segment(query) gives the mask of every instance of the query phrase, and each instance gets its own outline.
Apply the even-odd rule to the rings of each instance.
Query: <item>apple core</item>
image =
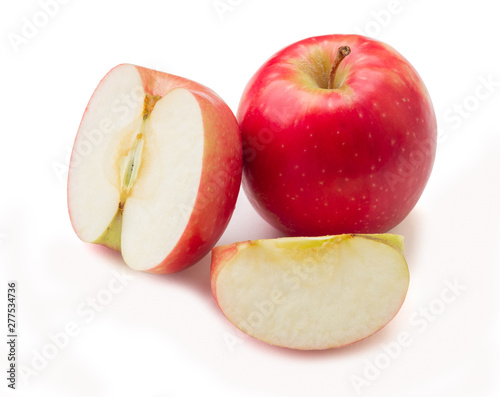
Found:
[[[115,250],[120,251],[121,247],[122,217],[126,201],[130,194],[138,176],[141,164],[143,151],[146,141],[146,137],[149,127],[149,119],[155,105],[162,97],[158,95],[152,95],[146,92],[144,100],[144,106],[142,116],[142,120],[138,134],[137,134],[132,148],[126,155],[121,158],[120,165],[120,202],[119,200],[117,211],[106,231],[94,242],[98,244],[104,244]]]

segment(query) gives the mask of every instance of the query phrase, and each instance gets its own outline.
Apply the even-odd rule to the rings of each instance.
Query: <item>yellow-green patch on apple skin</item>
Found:
[[[97,244],[103,245],[111,249],[116,251],[121,252],[121,238],[122,226],[123,208],[119,208],[116,213],[114,217],[105,231],[98,239],[92,243]]]
[[[401,235],[387,233],[383,234],[355,234],[365,238],[377,240],[386,244],[392,247],[400,252],[404,257],[405,253],[404,240],[404,237]]]
[[[239,247],[249,244],[258,244],[262,245],[271,244],[276,244],[276,246],[283,248],[305,249],[322,246],[326,243],[332,243],[342,241],[343,239],[352,238],[353,236],[357,236],[382,242],[396,249],[403,255],[405,254],[404,247],[404,237],[400,235],[386,233],[382,234],[347,234],[327,236],[311,237],[286,237],[275,239],[264,239],[240,242],[234,243],[226,246],[231,246],[234,244]],[[218,251],[223,250],[225,246],[220,246],[213,249]]]

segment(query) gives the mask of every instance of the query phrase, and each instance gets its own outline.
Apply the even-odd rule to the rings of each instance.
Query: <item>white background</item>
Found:
[[[138,396],[155,397],[196,396],[208,392],[222,396],[463,396],[497,396],[500,346],[499,294],[500,238],[500,65],[498,7],[491,1],[378,0],[374,1],[280,1],[220,0],[229,7],[218,13],[213,0],[185,1],[66,1],[48,15],[37,0],[1,2],[0,125],[0,312],[7,313],[6,280],[18,280],[18,317],[19,323],[17,396]],[[393,46],[416,67],[431,93],[440,129],[438,149],[433,175],[420,201],[408,218],[393,231],[405,235],[411,278],[409,294],[398,316],[378,334],[344,349],[316,352],[299,352],[273,347],[244,337],[219,313],[209,288],[209,255],[192,268],[178,274],[161,276],[130,272],[117,253],[81,242],[71,228],[66,205],[66,177],[69,152],[86,104],[100,79],[116,64],[128,62],[187,77],[211,87],[236,111],[242,90],[256,69],[277,50],[298,40],[319,34],[354,33],[370,35]],[[256,215],[242,192],[230,225],[218,244],[280,235]],[[7,395],[6,314],[0,315],[0,395]],[[40,28],[15,46],[11,38],[23,34],[23,26],[34,19]]]

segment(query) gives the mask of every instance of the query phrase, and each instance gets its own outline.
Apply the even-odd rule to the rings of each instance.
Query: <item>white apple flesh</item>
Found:
[[[121,252],[126,263],[133,269],[157,273],[169,273],[181,270],[195,263],[211,249],[227,226],[235,205],[241,179],[241,140],[235,117],[225,103],[208,88],[187,79],[130,65],[120,65],[110,71],[98,86],[87,107],[75,141],[68,179],[68,206],[74,230],[83,241],[104,245]]]
[[[344,235],[321,237],[304,237],[249,241],[213,248],[212,253],[211,286],[216,302],[229,321],[244,332],[264,342],[283,347],[305,350],[316,350],[345,346],[366,338],[385,326],[398,312],[405,298],[409,283],[409,272],[404,256],[403,240],[402,236],[387,234],[369,235]]]

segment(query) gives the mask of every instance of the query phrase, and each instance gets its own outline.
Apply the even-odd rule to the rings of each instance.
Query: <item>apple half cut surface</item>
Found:
[[[217,304],[229,321],[241,330],[255,338],[273,345],[302,350],[317,350],[345,346],[366,338],[382,328],[396,315],[404,301],[409,285],[409,272],[404,256],[403,237],[391,234],[380,234],[366,235],[346,234],[326,237],[297,237],[250,241],[215,247],[212,251],[211,288]]]
[[[192,265],[209,252],[225,229],[233,212],[240,186],[242,161],[241,138],[236,120],[231,110],[215,93],[206,87],[184,78],[123,63],[112,69],[99,84],[86,109],[74,144],[68,178],[68,203],[71,222],[78,237],[85,242],[100,244],[121,252],[125,263],[134,269],[156,273],[172,273]]]

